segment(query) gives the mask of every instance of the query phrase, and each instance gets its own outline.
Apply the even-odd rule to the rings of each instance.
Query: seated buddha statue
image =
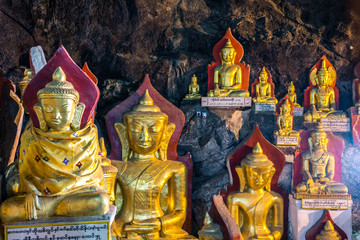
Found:
[[[295,87],[292,81],[291,81],[290,85],[288,87],[288,94],[287,94],[290,100],[293,102],[294,106],[294,107],[299,108],[301,107],[300,104],[297,103],[297,96],[295,92]]]
[[[268,82],[268,78],[269,78],[268,74],[265,68],[266,67],[263,67],[259,75],[259,82],[256,84],[255,89],[256,95],[253,99],[253,102],[258,103],[273,103],[277,104],[278,100],[274,97],[271,96],[272,89],[272,85]]]
[[[280,240],[283,233],[283,198],[277,193],[271,191],[271,180],[275,170],[272,163],[263,152],[259,143],[257,143],[250,154],[247,155],[246,158],[241,161],[241,167],[236,167],[236,170],[239,176],[240,182],[240,191],[232,193],[227,197],[227,205],[230,213],[234,218],[241,230],[242,237],[245,239],[271,239]]]
[[[324,228],[325,229],[322,229],[320,233],[316,236],[315,240],[340,240],[342,239],[340,235],[338,233],[334,228],[333,224],[328,220],[325,225]]]
[[[344,184],[337,182],[333,181],[335,173],[335,159],[333,154],[327,151],[327,146],[328,140],[326,132],[323,129],[320,123],[315,127],[317,128],[311,133],[311,137],[308,139],[309,145],[309,150],[303,152],[302,157],[302,166],[303,182],[298,184],[296,187],[296,193],[322,194],[348,194],[348,189]]]
[[[292,110],[289,101],[291,100],[287,98],[285,100],[280,107],[280,113],[277,117],[277,122],[278,130],[273,133],[278,136],[286,136],[297,137],[299,136],[299,132],[293,130],[293,116],[291,113]]]
[[[197,99],[201,98],[201,95],[199,93],[199,85],[197,83],[197,78],[194,73],[191,79],[191,84],[190,84],[188,89],[189,93],[187,95],[186,93],[185,99],[189,100],[190,99]]]
[[[313,85],[317,87],[310,89],[310,107],[309,111],[304,114],[304,120],[308,122],[315,122],[322,118],[345,118],[346,114],[341,111],[335,110],[336,106],[335,97],[335,91],[331,86],[336,79],[336,74],[335,69],[331,66],[327,68],[325,59],[323,59],[322,64],[320,69],[315,68],[311,71],[310,75],[310,79]]]
[[[240,66],[234,63],[236,53],[235,49],[232,45],[230,39],[228,39],[225,45],[220,52],[221,64],[216,66],[214,70],[214,83],[215,89],[208,92],[208,97],[249,97],[249,92],[241,88],[242,86],[242,70]]]
[[[37,93],[38,102],[34,107],[41,128],[34,127],[31,121],[26,127],[21,137],[20,154],[18,161],[18,173],[9,183],[8,189],[11,196],[1,204],[1,219],[3,223],[8,223],[54,216],[84,216],[105,214],[109,209],[109,196],[102,188],[104,179],[101,165],[102,161],[96,126],[90,121],[86,126],[80,129],[80,123],[85,105],[79,102],[79,94],[70,82],[66,81],[66,75],[59,66],[52,76],[52,81],[46,84],[45,88],[40,89]]]
[[[122,199],[122,204],[117,206],[120,210],[115,218],[114,234],[123,239],[156,239],[160,238],[169,239],[181,239],[194,238],[182,229],[186,217],[187,195],[187,171],[185,166],[181,162],[167,160],[167,149],[170,138],[175,128],[174,123],[168,123],[168,116],[159,109],[153,102],[147,90],[144,95],[139,99],[139,104],[133,107],[131,111],[125,114],[123,118],[123,123],[115,123],[115,128],[121,141],[123,161],[112,161],[112,164],[118,168],[118,174],[116,180],[116,184],[120,187]],[[165,203],[160,201],[164,195],[165,194]]]

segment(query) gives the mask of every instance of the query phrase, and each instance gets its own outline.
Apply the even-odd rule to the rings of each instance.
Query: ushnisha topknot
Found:
[[[319,121],[318,123],[315,128],[315,129],[312,133],[311,135],[320,134],[325,134],[326,136],[326,133],[323,128],[321,123]]]
[[[268,159],[266,155],[263,154],[263,151],[258,141],[254,147],[251,153],[248,154],[244,160],[242,160],[241,165],[252,166],[273,166],[273,162],[272,162]]]
[[[139,104],[133,107],[131,112],[125,114],[124,117],[140,115],[147,115],[151,116],[164,117],[168,118],[168,117],[165,113],[161,112],[160,108],[158,106],[154,105],[154,103],[152,99],[149,94],[148,89],[146,89],[144,94],[139,100]]]
[[[52,81],[46,84],[45,88],[39,90],[37,94],[38,101],[39,100],[45,98],[71,98],[76,102],[80,101],[79,100],[79,94],[78,92],[73,86],[70,82],[66,81],[66,76],[64,72],[61,67],[58,67],[55,71],[52,76]]]
[[[323,74],[323,75],[327,76],[328,74],[328,69],[326,67],[326,62],[324,58],[322,61],[322,62],[321,66],[317,73],[317,75]]]
[[[234,48],[229,38],[226,43],[223,48],[223,49],[227,48],[231,49],[235,49]]]

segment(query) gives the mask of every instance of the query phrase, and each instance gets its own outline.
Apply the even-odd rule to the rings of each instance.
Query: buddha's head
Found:
[[[316,240],[338,240],[342,239],[336,231],[332,223],[328,220],[325,225],[324,228],[325,229],[322,229],[320,233],[316,236]]]
[[[291,105],[288,99],[285,99],[285,100],[282,104],[280,108],[280,114],[283,115],[290,115],[291,111]]]
[[[266,155],[263,154],[263,150],[258,142],[254,147],[251,153],[246,156],[246,158],[241,161],[241,168],[243,172],[248,188],[255,190],[263,189],[266,186],[266,190],[270,191],[271,180],[274,173],[275,173],[275,169],[272,162],[268,159]]]
[[[191,83],[193,84],[197,84],[197,78],[195,74],[194,73],[191,79]]]
[[[259,77],[259,81],[262,83],[266,83],[268,79],[268,74],[265,68],[266,67],[263,67],[260,73]]]
[[[316,149],[322,149],[326,150],[328,142],[327,134],[326,133],[323,129],[321,123],[318,123],[318,124],[315,129],[311,134],[311,138],[309,138],[309,144],[311,148]]]
[[[290,85],[288,87],[288,93],[292,93],[291,94],[295,93],[295,88],[293,82],[291,81]]]
[[[79,127],[84,106],[83,104],[79,104],[79,94],[70,82],[66,81],[66,76],[61,67],[58,67],[52,75],[52,81],[45,85],[45,87],[37,92],[38,103],[33,107],[38,117],[41,129],[55,131],[70,131],[71,129],[75,130]],[[80,113],[80,121],[77,117]],[[79,114],[76,114],[77,111]]]
[[[324,60],[322,60],[322,64],[320,69],[318,71],[316,75],[317,85],[320,86],[328,86],[328,77],[329,73],[327,68],[326,67],[326,61]]]
[[[222,48],[220,52],[220,56],[222,60],[223,63],[234,63],[234,61],[236,54],[235,48],[232,45],[230,39],[228,39],[224,47]]]
[[[133,107],[131,112],[124,115],[123,120],[123,125],[120,123],[116,123],[115,127],[118,132],[121,140],[119,129],[123,128],[129,145],[130,151],[143,155],[147,155],[155,153],[157,158],[162,159],[166,158],[166,153],[163,157],[161,153],[157,152],[160,148],[167,148],[168,142],[175,128],[173,123],[168,124],[168,117],[165,113],[161,112],[160,108],[154,104],[147,90],[146,90],[144,95],[139,99],[139,104]]]

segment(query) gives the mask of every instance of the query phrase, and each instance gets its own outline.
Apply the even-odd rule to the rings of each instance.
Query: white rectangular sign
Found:
[[[207,107],[251,107],[251,97],[202,97],[201,100],[201,105]]]
[[[302,107],[294,107],[293,111],[292,111],[295,117],[296,116],[303,116],[304,108]]]
[[[276,107],[275,103],[255,103],[255,112],[264,112],[262,111],[269,112],[275,112]]]
[[[343,132],[349,132],[350,130],[350,119],[348,118],[322,118],[321,121],[324,131]]]
[[[305,199],[303,198],[301,203],[303,209],[339,209],[344,210],[348,209],[348,200],[346,199]]]
[[[278,136],[277,139],[277,145],[298,145],[299,141],[299,137],[282,136]]]
[[[32,224],[24,225],[12,225],[5,226],[5,240],[37,240],[42,239],[51,240],[70,239],[79,240],[83,239],[94,240],[104,240],[111,239],[110,234],[110,221],[105,221],[103,222],[77,223],[64,223],[42,224],[30,225]]]

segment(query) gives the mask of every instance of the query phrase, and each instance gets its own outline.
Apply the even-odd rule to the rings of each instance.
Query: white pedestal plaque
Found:
[[[276,108],[276,104],[274,103],[255,103],[255,112],[275,112]]]
[[[292,111],[295,117],[296,116],[303,116],[304,110],[304,108],[302,107],[294,107],[293,111]]]
[[[282,146],[295,146],[299,145],[299,137],[283,136],[277,136],[277,145]]]
[[[251,107],[251,97],[202,97],[201,100],[201,106],[206,107]]]
[[[4,230],[5,240],[40,240],[42,239],[47,240],[70,239],[79,240],[83,239],[96,240],[111,240],[111,224],[115,217],[116,211],[116,207],[110,204],[110,209],[108,213],[100,216],[93,216],[76,218],[74,217],[55,217],[44,219],[6,225]]]
[[[294,240],[305,240],[305,235],[310,228],[322,217],[324,210],[322,209],[301,209],[301,200],[294,199],[290,193],[289,198],[289,221]],[[352,200],[349,200],[349,208],[346,210],[329,210],[331,217],[337,226],[339,226],[347,235],[348,239],[351,239],[352,231],[352,216],[351,212],[352,206]]]
[[[324,131],[341,132],[349,132],[350,130],[350,118],[322,118],[321,121]]]

